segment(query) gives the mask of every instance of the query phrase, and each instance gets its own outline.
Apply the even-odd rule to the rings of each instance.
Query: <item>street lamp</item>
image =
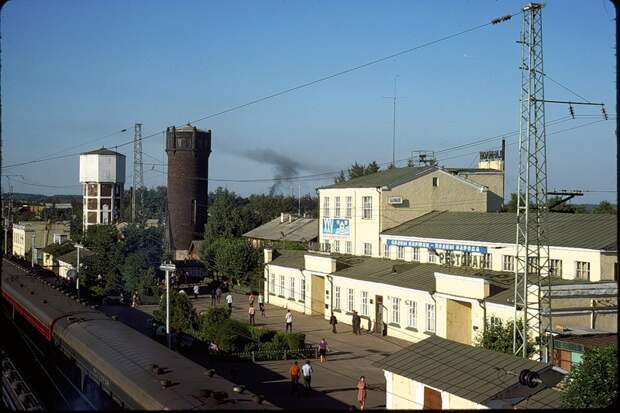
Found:
[[[170,319],[169,302],[169,278],[170,272],[174,272],[176,270],[176,266],[171,263],[165,263],[160,266],[160,270],[165,271],[166,296],[166,328],[167,342],[169,349],[171,345],[170,340],[170,328],[169,323]]]
[[[31,265],[33,269],[35,265],[36,248],[35,246],[36,236],[36,232],[33,232],[31,236],[32,237],[31,256]]]
[[[85,247],[82,244],[76,243],[75,246],[77,250],[77,258],[76,273],[77,271],[76,280],[76,288],[77,292],[78,300],[80,299],[79,280],[80,272],[80,249]]]

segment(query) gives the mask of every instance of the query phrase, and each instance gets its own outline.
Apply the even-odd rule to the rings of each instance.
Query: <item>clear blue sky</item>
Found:
[[[176,1],[40,1],[16,0],[4,5],[1,16],[2,42],[2,121],[4,165],[41,157],[142,122],[144,135],[178,124],[484,23],[493,18],[519,11],[523,1]],[[347,168],[352,162],[391,161],[392,112],[391,97],[394,75],[398,75],[398,94],[403,96],[397,111],[397,159],[407,158],[414,149],[437,150],[518,129],[520,75],[519,17],[232,113],[197,123],[198,128],[213,129],[213,151],[210,164],[210,178],[250,179],[273,177],[274,166],[243,157],[243,151],[268,150],[300,161],[302,175]],[[606,102],[609,113],[615,114],[614,53],[614,8],[608,0],[576,1],[550,0],[544,10],[545,72],[590,100]],[[548,137],[549,188],[616,189],[614,122],[610,120]],[[2,174],[21,174],[28,182],[64,188],[38,187],[15,183],[15,192],[79,193],[78,157],[2,170]],[[444,166],[474,166],[477,150],[494,149],[500,141],[439,156]],[[164,156],[162,135],[144,141],[145,163]],[[507,190],[516,190],[516,146],[508,145]],[[76,152],[128,141],[133,136],[128,132],[65,152]],[[269,183],[228,183],[227,187],[243,194],[268,191]],[[546,98],[578,99],[547,80]],[[599,120],[592,116],[548,127],[548,133]],[[148,187],[164,183],[163,175],[145,165],[145,180]],[[579,202],[615,201],[616,193],[590,193]],[[547,106],[548,121],[568,115],[566,106]],[[330,181],[303,182],[301,188],[304,193]],[[597,108],[577,107],[577,114],[599,115]],[[120,149],[128,156],[127,175],[131,174],[132,146]]]

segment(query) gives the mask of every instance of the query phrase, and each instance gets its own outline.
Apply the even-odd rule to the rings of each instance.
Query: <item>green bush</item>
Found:
[[[286,338],[288,346],[288,349],[293,350],[304,348],[305,344],[305,334],[301,333],[289,333],[291,334],[287,334]]]
[[[288,349],[288,345],[287,334],[286,334],[282,332],[276,332],[276,333],[270,342],[274,344],[275,348],[281,350]]]
[[[253,342],[249,326],[245,323],[231,319],[227,319],[219,327],[215,335],[215,341],[220,350],[227,352],[243,352],[248,342]]]
[[[200,330],[199,335],[202,340],[206,341],[215,342],[216,340],[217,333],[225,321],[230,319],[230,314],[227,308],[221,307],[214,307],[208,309],[200,318]]]
[[[260,343],[264,343],[271,342],[277,331],[271,330],[255,328],[252,328],[251,333],[252,331],[252,338],[256,341]]]

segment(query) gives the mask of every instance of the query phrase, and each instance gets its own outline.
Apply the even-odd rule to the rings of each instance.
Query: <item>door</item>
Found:
[[[324,303],[325,299],[325,281],[324,276],[312,275],[311,282],[311,288],[310,307],[312,315],[318,315],[323,316],[325,313],[325,307]]]
[[[423,408],[425,409],[442,410],[442,405],[441,394],[440,392],[425,386],[424,389],[424,404]]]
[[[471,303],[449,299],[448,299],[446,308],[447,312],[446,317],[446,338],[458,342],[468,345],[472,345],[472,331],[471,308]]]
[[[376,294],[375,299],[375,315],[374,332],[382,335],[384,330],[383,323],[383,297]]]

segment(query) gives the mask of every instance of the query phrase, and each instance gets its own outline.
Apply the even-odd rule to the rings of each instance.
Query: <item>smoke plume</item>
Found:
[[[277,153],[272,150],[258,149],[242,151],[239,154],[244,157],[255,161],[272,165],[275,169],[274,174],[274,182],[270,189],[270,195],[274,195],[281,185],[291,177],[297,176],[301,170],[309,170],[309,166],[305,163],[302,163],[285,155]]]

